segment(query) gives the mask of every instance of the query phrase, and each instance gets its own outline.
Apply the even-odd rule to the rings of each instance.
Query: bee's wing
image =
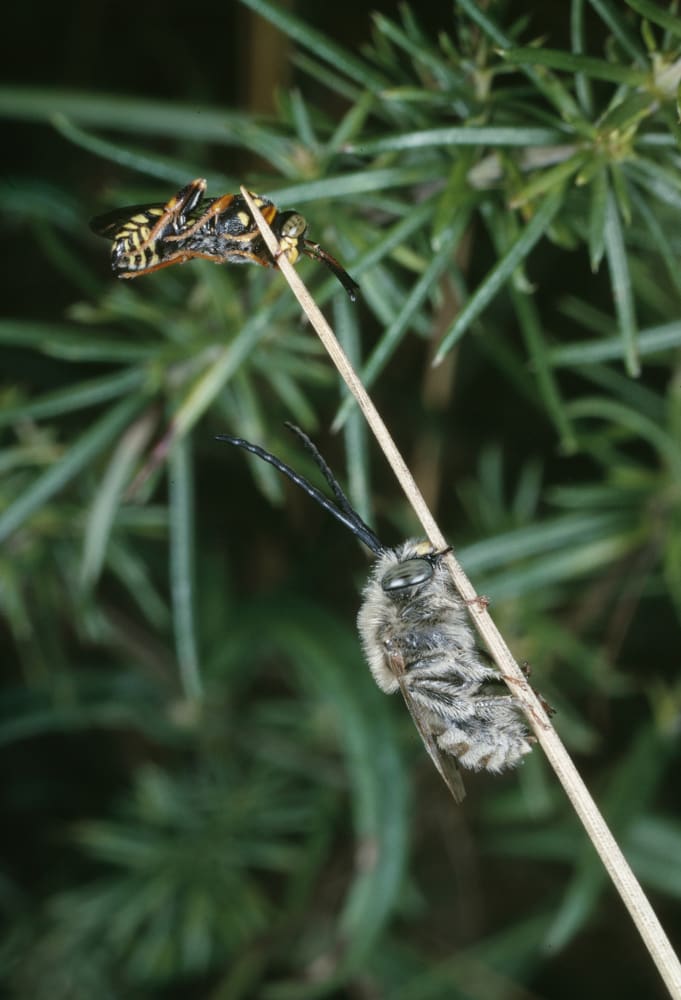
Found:
[[[394,653],[389,658],[391,671],[398,681],[403,698],[417,730],[429,754],[433,763],[449,789],[456,803],[461,803],[465,797],[465,788],[455,758],[443,752],[438,746],[427,719],[425,719],[418,704],[413,700],[404,679],[406,673],[402,657]]]

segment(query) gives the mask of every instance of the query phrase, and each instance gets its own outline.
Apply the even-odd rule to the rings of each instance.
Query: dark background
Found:
[[[336,989],[333,997],[395,997],[397,973],[407,985],[402,998],[486,997],[663,996],[658,979],[620,901],[603,878],[569,813],[556,804],[535,820],[523,813],[523,797],[507,781],[496,804],[494,778],[475,779],[467,808],[454,813],[394,705],[389,710],[416,785],[411,812],[411,860],[401,898],[367,968]],[[304,95],[319,101],[316,85],[292,66],[292,42],[238,3],[171,4],[127,7],[116,4],[13,5],[3,13],[3,77],[11,85],[100,92],[211,105],[277,118],[276,91],[299,85]],[[149,762],[177,775],[195,767],[192,750],[169,748],[125,727],[117,734],[85,723],[81,732],[56,732],[11,743],[3,753],[6,888],[3,907],[10,933],[21,911],[21,933],[5,956],[3,972],[9,995],[26,996],[26,967],[34,947],[44,959],[52,944],[49,899],[100,876],[103,858],[83,859],[69,839],[74,823],[110,815]],[[200,568],[199,614],[210,655],[217,658],[223,604],[258,636],[270,606],[298,600],[346,627],[348,642],[366,562],[335,525],[293,490],[285,489],[285,507],[276,509],[257,491],[239,454],[216,454],[208,438],[221,427],[212,424],[201,443],[196,469],[197,550],[206,561]],[[539,456],[547,486],[590,481],[594,462],[584,455],[565,456],[557,448],[553,429],[503,375],[487,366],[484,352],[466,342],[458,359],[457,390],[440,406],[426,369],[427,348],[416,338],[407,342],[376,389],[376,400],[457,544],[485,539],[485,513],[465,498],[465,484],[475,481],[485,449],[495,445],[503,453],[502,485],[510,490],[518,468]],[[44,123],[14,120],[10,113],[3,120],[4,256],[4,316],[59,321],[84,291],[53,266],[41,235],[43,223],[12,207],[12,191],[29,179],[59,193],[67,210],[82,213],[82,233],[70,229],[63,241],[103,284],[109,278],[106,247],[88,232],[87,222],[126,171],[71,144]],[[678,675],[678,618],[648,590],[620,648],[595,615],[579,635],[597,654],[602,643],[622,665],[619,702],[588,686],[588,672],[577,679],[560,709],[585,774],[618,819],[636,794],[617,769],[628,753],[644,772],[659,751],[648,726],[652,694],[626,672],[653,659],[656,677],[672,683]],[[346,800],[336,800],[326,864],[317,871],[317,886],[300,921],[307,942],[315,922],[332,922],[356,858]],[[532,277],[540,304],[588,286],[596,306],[608,300],[607,275],[592,276],[583,255],[566,270],[553,246],[534,256]],[[243,150],[137,135],[133,146],[205,162],[207,168],[247,178],[264,173],[265,165]],[[372,16],[364,3],[296,4],[295,13],[354,52],[367,40]],[[36,394],[68,386],[71,369],[65,362],[11,347],[1,365],[5,387],[17,382]],[[218,997],[223,969],[233,967],[239,944],[200,975],[189,972],[134,987],[139,997]],[[513,925],[520,939],[555,903],[556,912],[571,899],[589,915],[558,953],[542,953],[542,935],[513,951]],[[526,34],[557,48],[567,44],[568,5],[515,3],[510,11],[531,21]],[[380,464],[374,476],[379,531],[392,543],[408,516],[396,507],[394,486]],[[338,391],[322,387],[309,393],[318,413],[320,441],[334,468],[343,469],[343,445],[326,430],[335,410]],[[116,670],[116,656],[83,647],[66,615],[54,640],[81,666],[98,659]],[[28,683],[14,635],[5,633],[8,718],[17,685]],[[451,17],[448,3],[422,2],[417,13],[425,33],[433,37]],[[267,699],[277,697],[282,658],[268,647],[259,656]],[[485,276],[495,252],[481,234],[469,272],[471,286]],[[512,605],[499,611],[513,641],[531,624],[531,613]],[[268,982],[310,971],[273,949]],[[678,897],[657,892],[653,900],[666,927],[679,929]],[[665,783],[661,766],[656,809],[677,817],[677,785]],[[669,368],[650,368],[644,375],[645,386],[660,392],[669,380]],[[578,633],[583,606],[562,605],[561,625]],[[521,341],[502,303],[494,315],[514,346]],[[163,575],[165,552],[151,546],[147,555],[153,574]],[[370,345],[381,332],[375,319],[364,312],[363,336]],[[236,708],[217,704],[210,710],[233,726]],[[272,424],[288,417],[284,405],[274,402],[267,418]],[[597,747],[580,731],[580,716],[603,740]],[[266,925],[254,948],[267,952],[272,926]],[[329,95],[327,113],[342,115],[342,101]],[[111,981],[111,996],[128,996],[124,982]],[[432,440],[440,460],[434,470],[425,449]],[[278,876],[271,876],[267,890],[279,904]],[[594,50],[606,33],[594,17]],[[108,582],[102,597],[116,604],[115,584]],[[223,995],[261,996],[261,981],[250,990]],[[371,7],[393,16],[398,5],[386,3]],[[210,767],[225,765],[219,746]],[[490,949],[481,955],[473,949],[483,938]],[[159,662],[165,658],[167,636],[159,642]],[[154,499],[165,501],[167,488],[162,482]],[[536,786],[550,780],[538,769]],[[63,424],[76,433],[76,416]],[[81,980],[76,997],[89,995]]]

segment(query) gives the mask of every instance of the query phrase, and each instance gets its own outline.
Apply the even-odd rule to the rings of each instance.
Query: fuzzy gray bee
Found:
[[[299,428],[287,424],[310,452],[333,492],[334,502],[274,455],[240,438],[222,435],[217,438],[246,450],[275,466],[353,532],[376,556],[358,617],[358,627],[364,651],[376,684],[386,693],[400,692],[432,760],[458,803],[466,795],[457,764],[469,769],[497,772],[517,765],[530,750],[532,741],[516,702],[478,644],[464,603],[456,591],[443,560],[444,552],[435,551],[428,542],[410,540],[393,549],[386,548],[355,511],[315,445]]]

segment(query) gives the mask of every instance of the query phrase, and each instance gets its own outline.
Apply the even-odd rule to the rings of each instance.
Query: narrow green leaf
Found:
[[[0,543],[4,541],[46,502],[73,479],[82,469],[96,458],[120,432],[143,403],[143,397],[134,397],[125,399],[111,409],[75,442],[71,449],[64,453],[64,457],[35,480],[30,487],[0,514]]]
[[[372,493],[369,475],[369,463],[367,426],[363,416],[358,410],[354,409],[346,422],[344,429],[344,436],[347,471],[348,494],[355,509],[368,524],[372,522]],[[361,363],[361,335],[357,312],[345,296],[339,296],[334,303],[334,326],[340,343],[356,371]],[[341,394],[344,399],[350,390],[341,381]]]
[[[71,143],[101,158],[152,177],[182,186],[187,183],[188,179],[203,175],[203,171],[197,166],[183,165],[175,159],[165,158],[146,152],[139,151],[98,137],[73,124],[66,116],[60,113],[53,116],[51,122],[59,133]],[[212,174],[208,179],[210,184],[221,184],[223,179]]]
[[[577,445],[576,438],[558,387],[557,381],[551,369],[547,343],[543,334],[540,313],[532,296],[519,290],[511,282],[510,289],[511,297],[522,333],[531,359],[532,371],[548,414],[552,420],[560,437],[562,450],[567,453],[575,452]]]
[[[413,17],[407,25],[408,9],[405,5],[402,10],[406,31],[397,25],[393,20],[377,12],[373,16],[374,23],[382,38],[391,41],[396,49],[406,54],[413,63],[425,65],[428,73],[443,88],[456,79],[457,73],[442,57],[440,52],[434,47],[430,39],[425,39]]]
[[[171,616],[164,599],[159,593],[152,578],[152,572],[143,553],[126,544],[119,545],[114,536],[110,541],[107,557],[107,563],[110,571],[128,593],[131,600],[140,612],[153,627],[165,633],[170,624]],[[117,519],[121,527],[126,527],[126,512],[124,508]],[[162,513],[163,531],[164,537],[167,532],[166,508]]]
[[[91,586],[97,581],[102,569],[112,528],[124,491],[130,480],[132,471],[152,433],[155,421],[144,416],[130,425],[121,437],[99,483],[87,519],[80,572],[81,585]]]
[[[554,190],[542,201],[534,216],[509,249],[489,273],[466,304],[453,324],[444,336],[433,363],[438,365],[452,347],[497,294],[545,233],[563,203],[563,190]]]
[[[307,400],[301,388],[299,380],[280,368],[268,367],[264,373],[271,390],[283,403],[289,419],[302,426],[309,427],[314,425],[316,417],[315,410],[311,403]]]
[[[588,231],[590,263],[592,272],[597,272],[605,250],[605,221],[609,195],[607,171],[603,165],[594,175],[591,181],[589,215],[589,227]]]
[[[635,530],[635,525],[629,525],[610,535],[597,538],[590,542],[576,540],[573,547],[547,556],[540,555],[526,565],[510,568],[497,568],[479,580],[479,585],[487,592],[492,592],[497,600],[516,600],[525,595],[547,593],[551,588],[564,586],[574,581],[593,579],[634,553],[640,545],[641,533]]]
[[[320,62],[302,52],[293,52],[291,59],[292,63],[303,72],[310,76],[312,80],[328,88],[332,94],[339,94],[348,104],[352,105],[361,99],[362,89],[350,83],[346,77],[334,72]]]
[[[612,366],[597,364],[592,364],[581,371],[583,377],[612,397],[617,399],[623,404],[647,417],[662,426],[666,421],[668,404],[666,399],[643,384],[641,380],[634,380],[619,369]]]
[[[672,35],[681,38],[681,19],[659,7],[658,3],[648,0],[625,0],[626,4],[643,17],[652,22],[659,25]]]
[[[435,211],[435,203],[432,197],[422,203],[411,207],[395,224],[388,228],[384,229],[380,236],[367,251],[362,254],[353,266],[353,270],[360,274],[372,268],[395,250],[404,245],[409,245],[412,238],[421,228],[425,228]],[[377,234],[372,232],[374,239]]]
[[[21,420],[29,419],[38,420],[61,415],[90,407],[132,392],[142,387],[147,377],[147,372],[142,368],[134,368],[117,373],[73,384],[67,388],[48,393],[32,401],[16,406],[0,409],[0,426],[6,426]]]
[[[659,816],[641,815],[634,823],[627,838],[627,855],[637,875],[645,884],[677,900],[681,899],[681,869],[678,860],[681,855],[681,829],[677,821]]]
[[[570,10],[571,14],[570,26],[572,51],[580,55],[584,53],[584,37],[585,33],[584,22],[584,6],[585,0],[571,0]],[[594,106],[592,89],[590,80],[581,73],[576,73],[575,78],[575,88],[582,110],[587,118],[592,119]]]
[[[488,37],[498,46],[507,50],[512,45],[512,41],[509,35],[505,34],[499,27],[497,23],[490,17],[486,9],[481,8],[477,0],[459,0],[459,6],[470,18],[474,24],[477,24]]]
[[[409,328],[414,316],[434,287],[447,267],[453,265],[453,252],[468,223],[470,215],[468,211],[461,210],[451,224],[448,230],[441,233],[441,246],[433,255],[427,267],[404,301],[397,316],[387,329],[362,368],[360,377],[366,389],[371,387],[394,353],[403,336]],[[354,404],[354,397],[347,396],[334,419],[332,426],[334,431],[338,431],[343,425]]]
[[[628,520],[617,512],[580,512],[564,514],[520,528],[498,534],[479,542],[457,548],[457,556],[472,575],[476,576],[519,561],[533,559],[543,554],[555,555],[562,551],[571,552],[579,542],[586,545],[618,532],[628,525]]]
[[[504,59],[511,64],[541,66],[573,73],[580,73],[587,77],[635,87],[645,86],[650,80],[649,72],[627,66],[607,62],[603,60],[565,51],[530,47],[521,47],[508,50],[502,53]]]
[[[339,122],[333,134],[326,144],[327,154],[340,151],[348,152],[351,147],[350,140],[354,135],[362,132],[367,118],[377,102],[375,94],[370,91],[366,91],[354,102]]]
[[[643,91],[634,93],[614,104],[598,122],[599,135],[607,137],[611,133],[631,132],[644,118],[649,117],[659,109],[659,99],[657,95]]]
[[[657,198],[664,204],[668,205],[676,210],[681,210],[681,179],[677,168],[668,168],[663,164],[655,161],[650,157],[640,157],[634,160],[629,160],[623,167],[628,178],[633,178],[641,188],[644,196],[650,198],[651,194]]]
[[[570,156],[563,162],[542,171],[537,171],[528,183],[514,193],[510,204],[510,208],[517,208],[535,199],[567,182],[582,166],[587,161],[590,154],[584,151],[579,151]]]
[[[181,682],[185,697],[191,702],[199,702],[203,693],[196,637],[196,629],[194,613],[194,537],[195,531],[193,501],[193,474],[191,458],[191,437],[186,435],[174,442],[169,459],[169,518],[170,540],[170,578],[176,648]]]
[[[552,348],[549,352],[550,363],[555,366],[578,366],[620,359],[622,354],[621,336],[604,338],[598,341],[591,340],[574,343]],[[639,357],[652,357],[666,352],[678,350],[681,345],[681,322],[673,322],[644,330],[639,333],[637,345]]]
[[[446,146],[448,147],[467,146],[517,147],[551,146],[565,141],[565,133],[557,129],[543,128],[528,126],[511,127],[499,126],[453,126],[445,128],[438,128],[412,132],[401,132],[378,139],[349,144],[345,151],[359,155],[371,155],[388,151]]]
[[[366,61],[357,58],[342,47],[332,42],[329,36],[310,27],[307,23],[279,5],[263,0],[241,0],[245,5],[274,25],[298,44],[311,51],[317,58],[324,59],[336,70],[342,71],[352,80],[373,91],[379,90],[387,84],[383,76],[370,69]]]
[[[562,117],[576,128],[584,128],[586,124],[574,99],[557,78],[549,76],[544,70],[538,70],[532,65],[521,64],[521,69],[540,93],[558,110]],[[458,0],[459,6],[501,50],[510,51],[514,49],[513,39],[501,30],[476,0]]]
[[[212,359],[210,365],[193,384],[180,404],[173,418],[172,425],[173,435],[181,437],[191,429],[209,407],[228,381],[247,359],[259,341],[267,334],[274,312],[274,307],[262,310],[244,326],[237,337],[227,346],[222,349],[217,357]]]
[[[285,207],[309,201],[353,197],[373,191],[383,191],[392,187],[399,187],[439,180],[442,168],[440,163],[434,161],[400,167],[366,170],[301,183],[284,188],[273,188],[270,193],[278,205]]]
[[[639,39],[631,29],[627,19],[622,10],[619,2],[613,3],[609,0],[589,0],[590,4],[601,18],[623,50],[631,60],[642,66],[647,66],[647,55]]]
[[[647,199],[635,189],[630,193],[637,212],[650,233],[652,244],[660,254],[665,264],[669,278],[677,290],[677,294],[681,297],[681,269],[679,265],[679,259],[678,252],[672,244],[669,238],[668,232],[658,217],[652,209]]]
[[[175,140],[180,136],[187,140],[207,141],[230,146],[241,145],[252,137],[259,137],[264,147],[267,141],[289,144],[272,130],[264,129],[255,123],[251,116],[228,111],[221,107],[191,103],[184,104],[174,101],[148,100],[117,94],[94,94],[84,91],[34,87],[0,86],[0,117],[29,121],[52,122],[55,115],[61,115],[73,122],[98,128],[140,133],[147,137],[151,135],[167,136]]]
[[[317,149],[319,144],[310,115],[307,105],[300,91],[297,89],[292,90],[289,96],[290,108],[291,115],[296,131],[298,139],[302,145],[312,151]]]
[[[613,193],[609,191],[606,208],[604,236],[605,250],[608,263],[614,304],[622,340],[622,350],[628,373],[635,377],[641,373],[637,347],[637,328],[626,249],[619,215]]]
[[[94,335],[83,326],[46,323],[16,319],[0,319],[0,343],[35,349],[46,355],[75,362],[104,361],[119,361],[124,362],[145,361],[157,355],[159,345],[152,342],[146,343],[118,337],[110,331],[97,328]]]
[[[638,440],[646,441],[666,464],[676,480],[681,480],[681,452],[677,441],[671,436],[655,421],[616,401],[601,397],[587,397],[575,401],[568,406],[569,413],[575,418],[594,418],[606,421],[617,427],[626,428]]]

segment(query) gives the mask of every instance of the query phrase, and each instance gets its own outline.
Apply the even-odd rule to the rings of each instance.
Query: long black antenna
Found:
[[[297,435],[309,451],[328,483],[338,503],[338,506],[306,479],[274,455],[261,447],[240,438],[227,435],[217,435],[216,439],[236,446],[253,454],[272,465],[302,489],[338,520],[351,530],[354,535],[377,556],[386,550],[375,534],[352,507],[336,478],[312,441],[301,429],[290,423],[286,423],[287,428]]]

